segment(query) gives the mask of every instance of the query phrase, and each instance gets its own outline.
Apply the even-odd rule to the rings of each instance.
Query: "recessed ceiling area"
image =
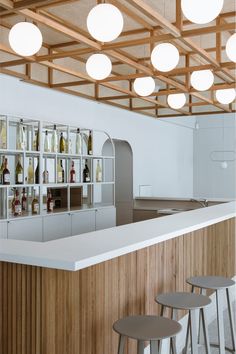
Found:
[[[225,112],[235,112],[236,106],[235,102],[228,104],[222,104],[217,101],[215,92],[219,89],[235,88],[235,82],[236,64],[227,57],[225,49],[226,44],[231,35],[235,33],[235,2],[231,0],[225,0],[223,8],[216,20],[204,25],[196,25],[187,20],[181,12],[181,0],[111,0],[106,2],[116,6],[122,13],[124,20],[124,27],[120,36],[114,41],[107,43],[98,42],[91,37],[87,29],[86,20],[90,10],[97,4],[105,1],[81,0],[0,0],[0,65],[2,73],[18,77],[27,82],[98,101],[157,118],[206,114],[213,114]],[[11,49],[8,39],[9,31],[13,25],[21,21],[28,21],[37,25],[43,35],[43,46],[37,54],[30,57],[22,57],[18,55]],[[153,48],[164,41],[175,45],[180,54],[180,59],[176,68],[168,72],[160,72],[153,67],[150,59]],[[103,80],[97,81],[88,76],[86,69],[86,62],[90,54],[105,53],[112,61],[112,71],[109,77]],[[214,75],[214,83],[207,91],[199,92],[191,86],[190,77],[191,73],[197,70],[211,70]],[[134,90],[134,79],[150,75],[155,81],[155,90],[149,97],[140,97]],[[168,94],[185,93],[186,101],[184,107],[177,109],[170,109],[167,99]]]

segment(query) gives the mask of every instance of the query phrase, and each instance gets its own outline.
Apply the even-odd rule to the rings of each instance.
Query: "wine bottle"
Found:
[[[3,185],[10,185],[10,171],[8,169],[8,162],[7,158],[5,158],[4,163],[3,174],[2,172]]]
[[[5,156],[3,156],[2,159],[2,161],[0,169],[0,184],[3,184],[3,172],[4,166]]]
[[[49,182],[49,172],[46,170],[44,170],[43,173],[43,182],[44,184],[48,184]]]
[[[93,141],[92,132],[90,129],[89,133],[88,142],[88,155],[92,155],[93,153]]]
[[[15,200],[16,192],[16,188],[11,189],[13,190],[13,198],[11,203],[11,207],[12,215],[14,215],[14,210]]]
[[[49,141],[48,135],[48,131],[46,129],[45,133],[44,144],[44,151],[46,152],[50,152]]]
[[[26,195],[25,188],[23,188],[22,195],[21,203],[22,207],[22,211],[26,211],[27,207],[27,199]]]
[[[37,200],[35,189],[33,193],[32,208],[32,214],[38,214],[39,212],[39,205],[38,198]]]
[[[65,139],[63,135],[63,132],[61,132],[60,137],[60,153],[65,153],[66,151],[66,144]]]
[[[0,148],[2,149],[6,149],[7,147],[7,143],[6,128],[6,123],[5,121],[1,121],[0,137]]]
[[[34,171],[32,163],[32,158],[29,158],[28,174],[28,176],[27,180],[28,184],[34,184]]]
[[[21,203],[19,199],[19,193],[17,189],[15,192],[15,198],[13,206],[13,215],[16,216],[20,216],[22,214],[22,210]]]
[[[81,135],[79,127],[77,130],[76,139],[76,154],[81,155],[82,153],[82,142]]]
[[[40,183],[39,178],[39,161],[37,158],[37,166],[35,172],[35,184],[39,184]]]
[[[58,160],[57,169],[57,182],[59,183],[63,183],[63,175],[62,160]]]
[[[87,164],[87,159],[85,162],[85,166],[83,172],[83,182],[86,183],[90,182],[91,180],[90,176],[90,172]]]
[[[102,182],[102,169],[101,167],[100,162],[101,161],[97,160],[96,173],[96,182]]]
[[[47,197],[47,212],[53,212],[54,203],[53,202],[51,191],[49,189]]]
[[[18,125],[17,126],[16,143],[16,149],[19,150],[24,150],[25,148],[25,141],[26,143],[25,138],[26,140],[25,135],[25,133],[23,125],[23,119],[20,119],[20,121]]]
[[[76,181],[76,173],[74,167],[74,162],[73,160],[71,164],[70,175],[70,183],[75,183]]]
[[[18,159],[15,171],[15,178],[16,184],[23,184],[23,168],[21,162],[21,157],[19,154]]]
[[[53,134],[52,132],[51,147],[51,151],[55,153],[58,151],[58,138],[57,134],[56,125],[54,125]]]
[[[60,163],[62,171],[62,183],[66,182],[65,181],[65,174],[63,166],[63,163],[61,159],[60,162]]]

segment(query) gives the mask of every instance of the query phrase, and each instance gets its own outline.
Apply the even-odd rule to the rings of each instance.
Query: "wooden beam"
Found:
[[[176,24],[175,24],[177,28],[181,31],[182,31],[183,27],[183,19],[181,5],[181,0],[176,0]]]

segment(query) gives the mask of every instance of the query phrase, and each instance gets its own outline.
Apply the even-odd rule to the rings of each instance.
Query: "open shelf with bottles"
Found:
[[[0,115],[0,220],[11,220],[21,218],[70,212],[96,208],[100,206],[115,206],[115,188],[114,183],[115,155],[113,141],[106,132],[97,130],[29,119]],[[112,152],[111,156],[103,155],[103,147],[105,143],[110,144]]]

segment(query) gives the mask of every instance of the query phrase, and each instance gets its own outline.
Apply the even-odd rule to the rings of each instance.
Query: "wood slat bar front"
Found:
[[[74,272],[51,269],[3,262],[0,263],[0,301],[1,305],[0,320],[0,354],[117,354],[118,337],[112,330],[112,325],[117,319],[127,315],[136,314],[159,314],[159,309],[153,298],[158,294],[167,291],[189,291],[190,287],[186,284],[185,279],[190,276],[201,275],[220,275],[231,277],[236,274],[235,261],[235,218],[195,231],[138,251]],[[135,342],[130,340],[127,353],[132,354],[136,351]]]

